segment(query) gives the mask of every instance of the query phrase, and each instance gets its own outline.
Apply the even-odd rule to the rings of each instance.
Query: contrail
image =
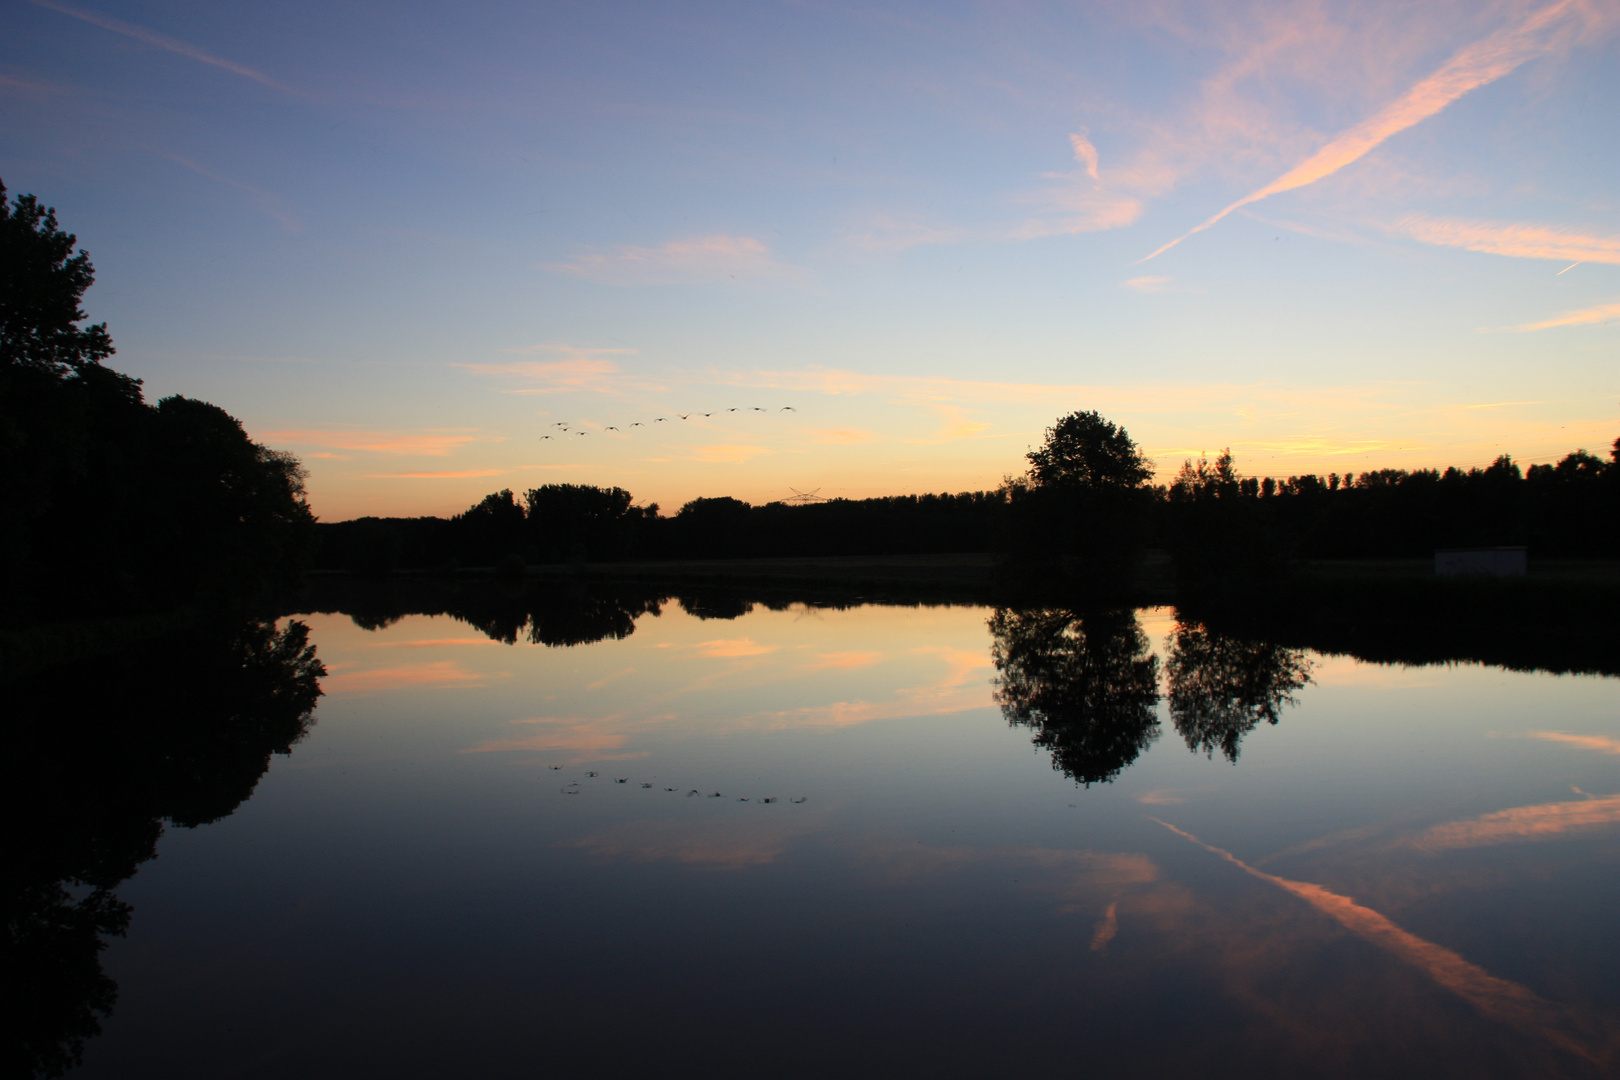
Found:
[[[199,48],[155,32],[106,16],[83,11],[49,0],[29,0],[34,4],[146,43],[237,74],[277,90],[298,96],[299,92],[252,68],[213,55]]]
[[[1149,261],[1196,233],[1204,231],[1238,209],[1276,194],[1314,183],[1355,162],[1394,135],[1435,114],[1470,91],[1501,78],[1550,48],[1542,33],[1576,6],[1576,0],[1558,0],[1515,26],[1507,27],[1461,50],[1434,73],[1368,119],[1345,132],[1278,179],[1235,202],[1196,227],[1157,249],[1139,262]]]
[[[1600,1061],[1589,1045],[1593,1041],[1588,1032],[1573,1033],[1575,1025],[1565,1011],[1521,985],[1493,975],[1452,951],[1404,930],[1382,914],[1317,885],[1278,877],[1250,866],[1236,856],[1158,818],[1151,820],[1238,867],[1248,874],[1279,887],[1312,905],[1347,929],[1419,969],[1433,981],[1464,999],[1487,1017],[1543,1037],[1558,1046],[1589,1061]]]

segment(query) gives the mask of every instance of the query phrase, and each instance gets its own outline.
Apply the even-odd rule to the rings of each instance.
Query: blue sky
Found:
[[[811,488],[845,496],[994,487],[1059,414],[1093,407],[1122,422],[1167,472],[1188,455],[1232,446],[1244,471],[1269,475],[1554,458],[1577,446],[1603,451],[1620,431],[1620,159],[1612,128],[1620,110],[1619,5],[1611,2],[1377,4],[771,4],[145,5],[12,0],[0,49],[0,178],[55,205],[99,270],[86,304],[153,397],[180,392],[222,404],[262,440],[303,456],[320,515],[454,512],[489,490],[559,481],[617,484],[670,510],[701,494],[764,501]]]

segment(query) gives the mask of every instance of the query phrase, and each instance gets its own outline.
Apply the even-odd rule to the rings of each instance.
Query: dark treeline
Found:
[[[521,499],[509,490],[497,491],[454,518],[366,518],[317,526],[316,567],[382,574],[398,569],[448,569],[518,563],[606,562],[628,559],[687,559],[962,553],[994,550],[1006,525],[1007,492],[986,492],[830,501],[797,505],[774,503],[756,506],[729,497],[691,500],[675,516],[660,516],[658,505],[638,506],[624,489],[558,484],[529,490]]]
[[[101,969],[105,938],[124,934],[133,911],[114,891],[153,856],[166,827],[194,828],[226,817],[251,795],[274,754],[287,754],[309,729],[323,671],[301,623],[250,622],[209,626],[133,644],[115,654],[62,663],[25,677],[0,682],[8,743],[0,767],[6,826],[5,858],[0,861],[0,901],[7,929],[0,961],[6,1006],[0,1072],[7,1077],[60,1076],[74,1065],[117,1002],[117,985]]]
[[[1485,469],[1388,470],[1341,476],[1244,477],[1229,454],[1185,464],[1170,485],[1151,485],[1151,465],[1123,430],[1092,413],[1074,413],[1048,430],[1045,445],[1029,454],[1030,470],[994,491],[755,506],[733,498],[700,498],[665,517],[656,505],[638,506],[628,490],[564,484],[542,486],[520,496],[503,489],[453,518],[366,518],[317,526],[316,567],[362,573],[619,560],[898,555],[997,552],[1035,576],[1085,577],[1093,583],[1126,578],[1146,546],[1170,551],[1183,584],[1221,578],[1242,582],[1271,575],[1295,558],[1425,557],[1445,547],[1525,545],[1537,556],[1620,557],[1620,439],[1606,460],[1578,449],[1554,465],[1533,465],[1526,473],[1506,455]]]
[[[304,473],[297,459],[253,443],[236,420],[215,405],[177,395],[148,406],[139,381],[102,365],[115,351],[104,324],[84,326],[80,300],[95,276],[87,255],[31,195],[7,204],[0,184],[0,474],[6,478],[6,509],[0,517],[0,625],[13,628],[41,622],[151,612],[195,603],[260,603],[294,582],[308,562],[313,519],[303,497]]]

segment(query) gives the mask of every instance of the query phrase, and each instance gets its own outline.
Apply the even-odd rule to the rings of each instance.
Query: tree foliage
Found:
[[[309,555],[313,517],[304,498],[304,470],[295,458],[254,443],[236,419],[214,405],[177,395],[148,407],[139,381],[101,365],[115,351],[103,323],[82,328],[81,299],[95,277],[86,251],[73,252],[77,238],[60,230],[55,214],[24,194],[0,212],[0,470],[8,484],[6,513],[0,519],[0,621],[13,624],[150,610],[197,602],[253,603],[296,579]]]
[[[102,362],[114,351],[104,323],[85,327],[77,325],[87,317],[78,304],[94,279],[94,270],[85,251],[72,252],[78,238],[60,230],[54,208],[42,208],[33,195],[20,195],[11,206],[5,204],[6,187],[0,182],[0,365],[25,367],[60,375]]]
[[[1045,432],[1045,441],[1041,447],[1028,453],[1030,484],[1035,487],[1060,487],[1113,492],[1138,491],[1147,486],[1153,474],[1153,465],[1124,429],[1105,419],[1096,411],[1077,411],[1062,418]]]

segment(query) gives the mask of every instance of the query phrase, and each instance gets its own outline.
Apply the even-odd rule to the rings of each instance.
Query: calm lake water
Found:
[[[654,611],[602,616],[607,639],[568,646],[499,641],[451,616],[408,616],[371,630],[342,614],[300,615],[328,671],[313,726],[230,816],[195,828],[168,827],[153,859],[115,890],[134,910],[129,930],[100,956],[120,996],[76,1077],[529,1076],[576,1068],[609,1075],[1006,1075],[1025,1070],[1111,1076],[1603,1076],[1620,1062],[1620,938],[1614,918],[1620,851],[1620,680],[1463,666],[1402,668],[1220,639],[1162,609],[1087,615],[949,607],[745,605],[702,619],[671,600]]]

